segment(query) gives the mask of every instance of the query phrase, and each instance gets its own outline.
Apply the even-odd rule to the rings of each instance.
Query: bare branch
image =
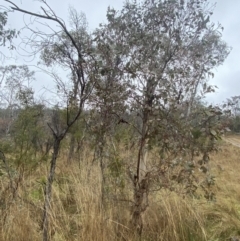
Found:
[[[55,14],[55,12],[53,15],[54,17],[48,15],[48,13],[42,8],[43,12],[44,10],[45,15],[39,14],[25,10],[20,8],[15,4],[8,0],[4,0],[7,2],[14,6],[15,7],[11,7],[12,10],[18,11],[29,15],[34,16],[45,19],[51,20],[56,22],[61,26],[63,30],[69,38],[74,46],[78,53],[78,63],[80,71],[80,74],[78,70],[77,73],[79,82],[82,78],[82,82],[80,82],[82,89],[86,88],[85,87],[85,83],[83,69],[82,65],[83,59],[80,48],[77,44],[73,37],[67,29],[65,25]],[[43,2],[46,4],[44,0]]]

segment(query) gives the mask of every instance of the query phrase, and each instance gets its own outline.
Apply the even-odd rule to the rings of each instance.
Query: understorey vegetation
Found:
[[[223,143],[222,138],[226,131],[239,131],[239,97],[233,97],[221,105],[215,106],[206,104],[203,99],[217,88],[208,81],[214,76],[213,70],[224,62],[231,49],[222,39],[222,26],[213,24],[210,19],[214,8],[207,0],[126,1],[120,12],[110,7],[107,11],[107,21],[92,32],[88,30],[86,16],[73,8],[69,10],[69,24],[65,23],[45,0],[39,0],[40,8],[37,13],[5,0],[5,6],[0,15],[1,46],[8,44],[14,52],[14,38],[28,33],[27,37],[21,38],[29,56],[38,59],[38,67],[55,85],[55,89],[45,93],[41,98],[34,92],[34,83],[38,80],[32,68],[26,65],[5,65],[0,68],[0,143],[1,207],[0,240],[166,240],[232,240],[240,234],[240,221],[238,197],[232,186],[235,180],[225,169],[236,164],[238,150]],[[21,32],[7,29],[8,10],[12,11],[11,15],[24,14],[30,18]],[[231,155],[231,151],[235,153],[229,163],[224,162],[226,155]],[[230,185],[228,190],[224,190],[224,179]],[[226,198],[231,193],[231,199]]]

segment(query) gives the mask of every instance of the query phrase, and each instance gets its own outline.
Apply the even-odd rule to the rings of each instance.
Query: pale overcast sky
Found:
[[[240,0],[210,0],[211,3],[216,3],[216,7],[211,21],[221,23],[224,28],[223,39],[233,48],[230,54],[222,66],[218,67],[215,73],[215,78],[210,82],[219,87],[215,93],[206,98],[208,102],[218,103],[231,96],[240,95]],[[116,10],[120,10],[123,4],[124,0],[103,0],[99,1],[93,0],[47,0],[48,3],[56,13],[59,16],[67,22],[68,18],[68,10],[69,6],[74,7],[77,11],[85,13],[89,24],[89,29],[92,30],[97,27],[98,27],[99,23],[106,21],[106,11],[108,6],[114,7]],[[37,1],[31,0],[12,0],[21,7],[33,11],[39,11],[39,5]],[[9,24],[13,27],[17,29],[22,26],[23,18],[21,13],[9,14]],[[38,89],[44,85],[49,86],[48,84],[43,81],[37,81]],[[19,57],[16,64],[23,64],[23,60]],[[0,0],[1,4],[5,1]],[[40,74],[36,76],[39,78]]]

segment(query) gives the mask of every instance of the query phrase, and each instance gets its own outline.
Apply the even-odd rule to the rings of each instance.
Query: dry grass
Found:
[[[215,191],[216,195],[216,202],[208,202],[202,199],[183,198],[175,194],[164,191],[151,195],[150,206],[145,214],[144,221],[143,240],[150,241],[217,241],[230,240],[231,237],[240,235],[240,149],[223,142],[221,151],[212,156],[212,171],[216,177]],[[53,190],[52,206],[50,215],[51,229],[51,240],[58,241],[76,241],[80,240],[93,241],[118,240],[135,240],[129,225],[129,202],[117,201],[108,196],[106,204],[101,205],[101,178],[100,171],[97,165],[92,165],[86,158],[79,169],[77,162],[67,167],[63,161],[58,164]],[[46,166],[42,165],[29,176],[24,176],[18,190],[18,198],[12,199],[10,191],[6,189],[9,181],[3,177],[0,185],[2,197],[1,207],[0,234],[0,240],[11,241],[34,241],[41,240],[41,226],[43,199],[43,187],[47,171]],[[130,194],[128,192],[124,198]]]

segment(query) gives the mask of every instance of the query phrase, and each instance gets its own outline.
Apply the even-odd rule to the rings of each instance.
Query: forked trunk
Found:
[[[141,236],[143,227],[143,216],[148,206],[149,181],[148,163],[148,159],[149,129],[149,120],[152,107],[154,98],[154,92],[156,87],[156,83],[153,78],[149,78],[147,82],[145,99],[144,104],[144,108],[142,113],[142,117],[141,138],[140,145],[138,153],[137,168],[137,172],[134,178],[134,204],[132,212],[132,223],[134,228],[137,235]]]

